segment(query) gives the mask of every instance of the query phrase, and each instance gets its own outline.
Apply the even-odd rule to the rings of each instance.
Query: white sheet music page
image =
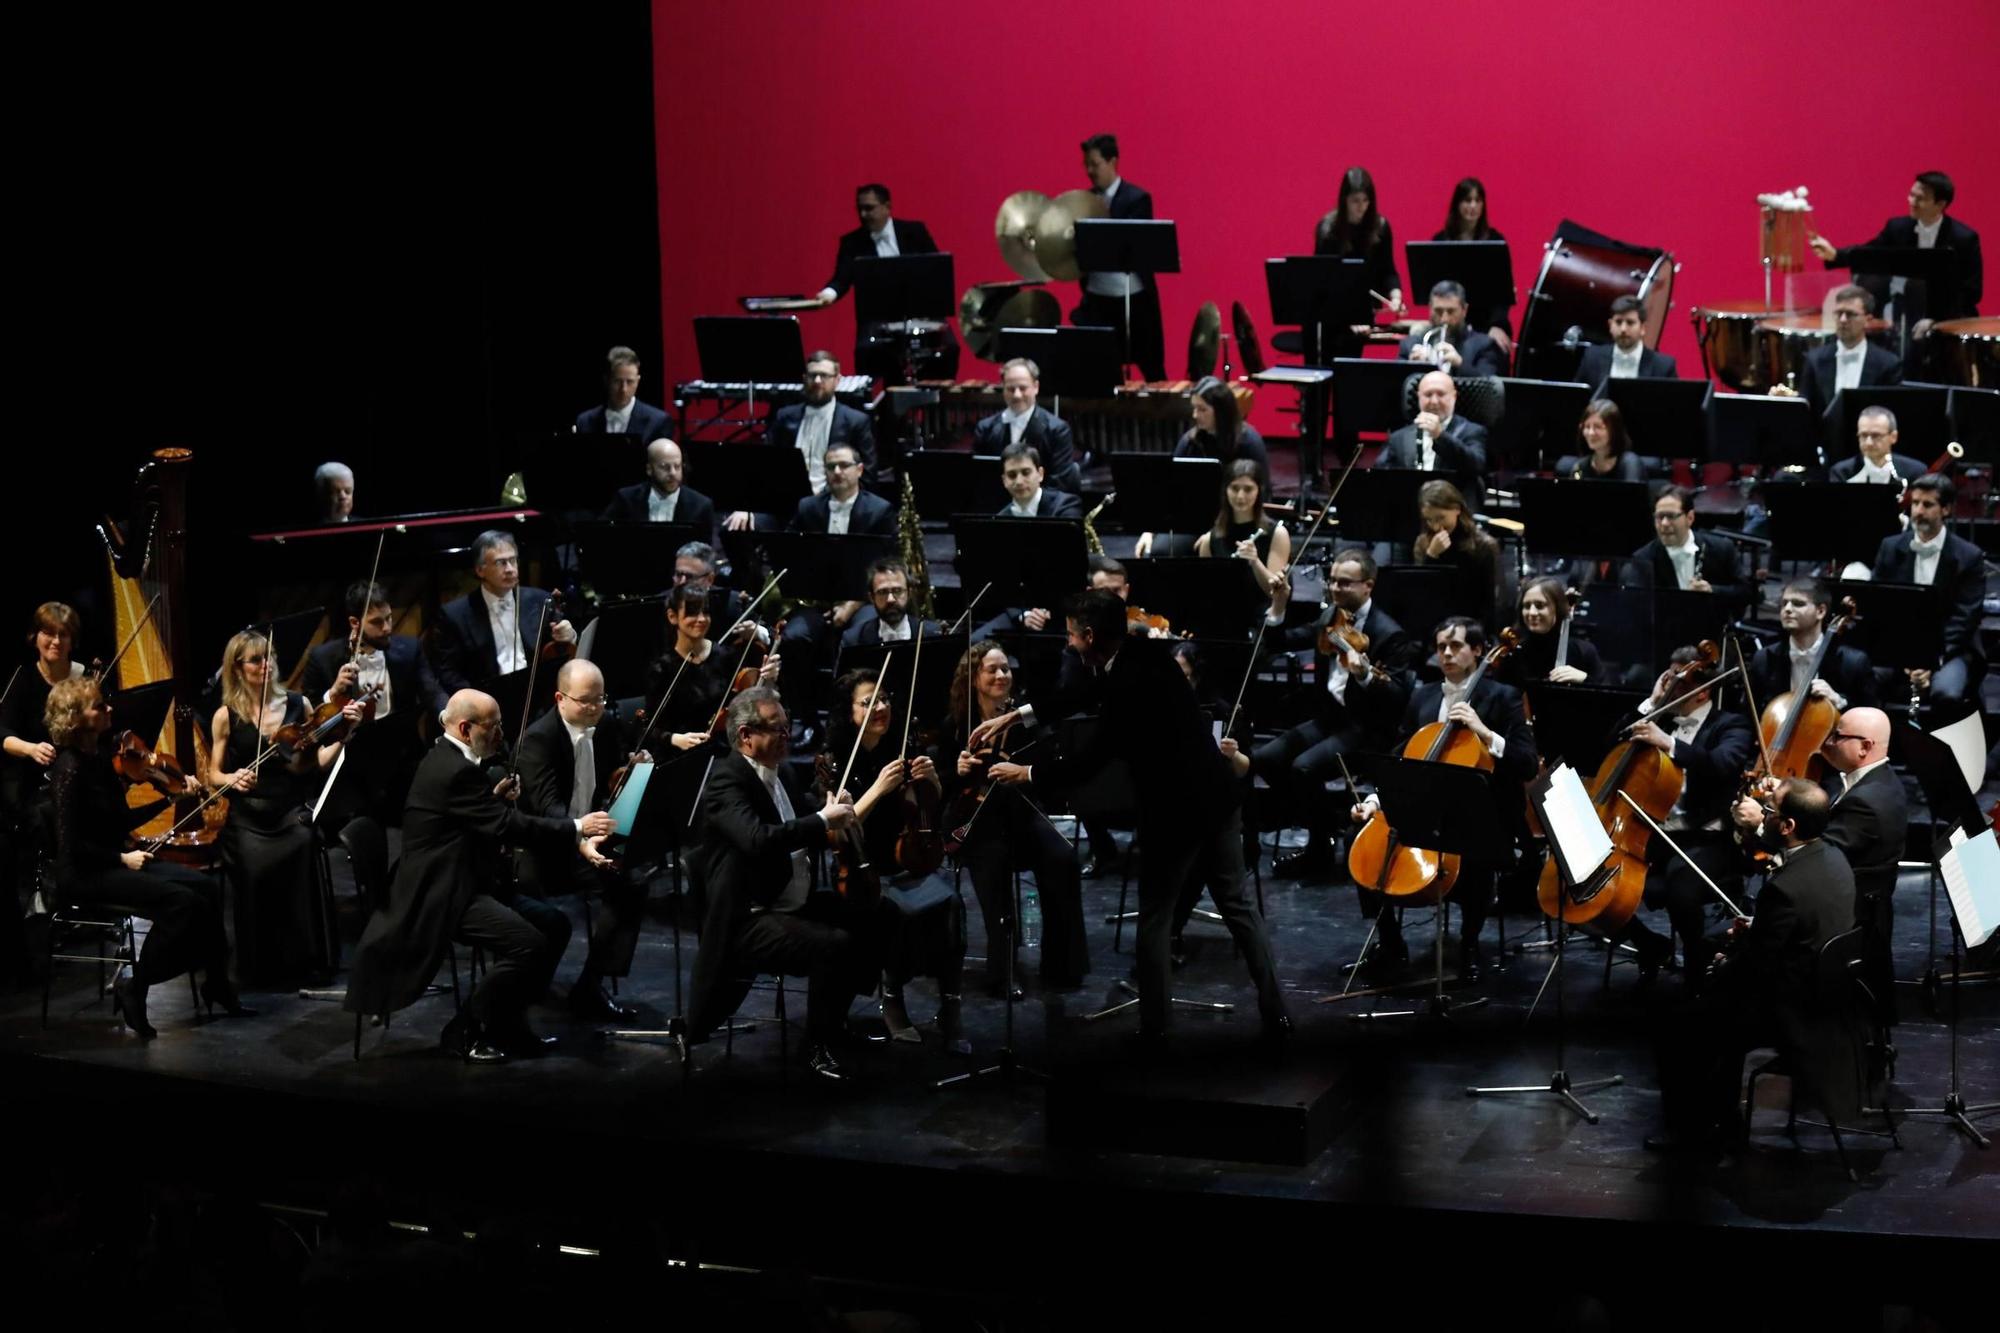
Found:
[[[1962,830],[1954,830],[1951,835],[1953,844],[1940,861],[1940,869],[1967,948],[1975,948],[1985,943],[2000,925],[2000,841],[1992,827],[1975,837],[1967,839]]]
[[[1549,788],[1543,798],[1542,811],[1544,826],[1573,882],[1585,881],[1609,860],[1613,849],[1609,838],[1576,771],[1563,763],[1549,773]]]

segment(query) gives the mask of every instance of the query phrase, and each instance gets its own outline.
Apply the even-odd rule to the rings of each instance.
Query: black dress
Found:
[[[240,981],[249,988],[289,989],[333,970],[335,945],[323,913],[317,849],[310,810],[316,768],[294,772],[289,749],[259,766],[254,790],[229,794],[229,815],[221,837],[223,871],[234,898],[236,955]],[[264,743],[255,723],[232,712],[222,771],[235,772],[252,764]],[[288,693],[282,722],[288,725],[304,721],[311,711],[303,695]]]
[[[49,741],[44,716],[46,703],[52,689],[35,662],[24,663],[0,707],[0,742],[13,737],[33,746]],[[41,790],[47,770],[30,758],[0,753],[0,816],[24,816]],[[73,675],[79,670],[72,664]]]
[[[1462,540],[1455,537],[1452,545],[1440,557],[1428,557],[1420,554],[1425,537],[1420,536],[1413,545],[1413,560],[1421,566],[1440,566],[1453,571],[1451,606],[1453,613],[1469,615],[1478,620],[1490,631],[1496,624],[1495,609],[1498,592],[1498,545],[1491,540]]]
[[[1565,455],[1556,462],[1555,475],[1560,478],[1585,480],[1628,481],[1646,481],[1645,467],[1641,457],[1630,449],[1619,455],[1615,466],[1610,472],[1600,472],[1588,464],[1587,455]]]
[[[1559,631],[1537,634],[1523,629],[1518,648],[1493,671],[1493,678],[1523,691],[1529,682],[1546,682],[1555,665]],[[1586,673],[1587,684],[1598,679],[1602,664],[1600,656],[1594,646],[1573,631],[1568,647],[1568,665]]]
[[[649,683],[649,698],[657,708],[671,686],[673,696],[667,699],[647,746],[660,766],[655,780],[664,779],[669,785],[669,807],[678,830],[686,828],[710,764],[725,748],[711,741],[686,751],[674,748],[668,737],[676,733],[707,732],[732,680],[735,655],[716,642],[702,662],[684,659],[673,645],[652,665]]]

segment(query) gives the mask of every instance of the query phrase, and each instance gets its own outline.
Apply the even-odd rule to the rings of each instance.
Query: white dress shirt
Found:
[[[1864,456],[1855,474],[1848,479],[1851,484],[1867,484],[1872,483],[1891,484],[1900,483],[1900,478],[1892,464],[1888,463],[1878,466],[1868,460]]]
[[[1803,649],[1793,646],[1789,647],[1790,671],[1790,687],[1795,699],[1794,707],[1803,699],[1813,680],[1812,665],[1824,635],[1823,629],[1810,646]],[[1847,701],[1835,692],[1832,701],[1836,708],[1844,709]]]
[[[1010,438],[1010,443],[1018,444],[1023,441],[1027,429],[1033,417],[1034,408],[1031,407],[1024,412],[1017,414],[1010,410],[1006,411],[1004,415]]]
[[[1612,357],[1609,378],[1616,379],[1634,379],[1639,377],[1644,346],[1643,342],[1634,347],[1629,353],[1613,344]]]
[[[1862,372],[1866,357],[1867,345],[1865,338],[1851,348],[1837,344],[1835,390],[1851,390],[1860,387]]]
[[[1915,556],[1913,579],[1918,586],[1931,586],[1935,580],[1940,556],[1944,547],[1946,534],[1941,526],[1936,536],[1928,542],[1918,539],[1912,530],[1910,544]]]
[[[1692,711],[1675,717],[1669,730],[1672,741],[1670,756],[1683,765],[1687,762],[1688,750],[1701,727],[1715,708],[1712,697]],[[1682,831],[1688,827],[1684,806],[1686,790],[1683,786],[1682,795],[1676,801],[1663,825],[1668,831]],[[1709,829],[1720,828],[1720,817],[1710,822]]]
[[[877,257],[886,258],[900,257],[900,251],[893,220],[891,218],[878,233],[874,234],[873,240]]]
[[[632,412],[632,403],[628,403],[624,408],[614,409],[607,406],[605,417],[605,432],[611,434],[626,433]]]
[[[1137,294],[1145,285],[1140,275],[1133,273],[1092,273],[1087,276],[1085,289],[1091,293],[1118,298]],[[1121,179],[1116,179],[1101,192],[1108,211],[1115,195],[1122,183]]]
[[[825,487],[824,456],[829,445],[831,428],[836,404],[832,399],[823,405],[805,407],[796,444],[805,457],[811,489],[816,493]]]
[[[1942,228],[1943,215],[1936,222],[1929,224],[1919,222],[1915,224],[1915,235],[1917,248],[1927,250],[1935,248]],[[1906,290],[1908,279],[1902,276],[1892,277],[1889,291],[1891,302],[1901,297]],[[1887,318],[1890,313],[1886,308],[1884,313]]]
[[[1010,516],[1025,518],[1032,518],[1037,516],[1039,504],[1042,494],[1042,489],[1038,488],[1026,502],[1014,501],[1010,502],[1009,509]]]
[[[899,625],[893,626],[886,621],[878,618],[878,641],[883,642],[900,642],[910,640],[913,636],[914,619],[907,615]]]
[[[498,674],[505,674],[522,669],[527,665],[518,624],[518,589],[502,597],[496,597],[482,585],[480,594],[485,604],[493,636]]]
[[[805,905],[811,893],[811,870],[807,854],[802,848],[791,851],[791,877],[787,886],[770,910],[781,912],[795,912]],[[788,823],[798,817],[776,770],[751,760],[751,765],[771,796],[780,820]]]
[[[859,492],[843,501],[828,495],[829,507],[827,533],[841,535],[849,533],[849,525],[853,509],[858,499]]]
[[[364,694],[371,689],[380,689],[375,700],[374,717],[379,720],[388,716],[393,708],[391,684],[386,664],[386,654],[381,651],[364,649],[353,656],[352,661],[358,672],[357,688]],[[323,702],[332,700],[333,692],[330,688]]]
[[[1462,700],[1470,703],[1469,694],[1470,677],[1465,681],[1455,685],[1447,681],[1442,683],[1442,692],[1436,721],[1443,722],[1447,720],[1452,706]],[[1504,757],[1506,741],[1504,736],[1496,732],[1487,747],[1496,760]]]
[[[1326,689],[1336,700],[1344,705],[1345,701],[1344,694],[1352,677],[1345,664],[1346,652],[1338,652],[1331,658]],[[1352,622],[1357,627],[1364,624],[1372,608],[1372,598],[1351,615]]]
[[[1686,541],[1678,547],[1662,543],[1673,566],[1678,584],[1683,590],[1688,589],[1693,581],[1699,550],[1697,543],[1691,532]]]
[[[649,485],[647,505],[648,511],[648,520],[652,522],[673,522],[676,515],[680,487],[663,495],[657,488]]]
[[[1841,774],[1842,789],[1840,794],[1843,798],[1854,786],[1868,774],[1889,761],[1886,757],[1877,760],[1851,772],[1845,772]]]
[[[594,728],[579,727],[565,720],[563,724],[569,736],[573,752],[573,781],[567,812],[572,819],[578,819],[592,811],[591,801],[595,793]]]

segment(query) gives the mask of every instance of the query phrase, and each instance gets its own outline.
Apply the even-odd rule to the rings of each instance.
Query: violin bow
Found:
[[[852,774],[867,727],[867,723],[880,696],[886,675],[885,671],[878,674],[866,708],[863,722],[858,728],[849,756],[834,793],[828,795],[835,796],[846,789],[848,780]]]
[[[534,697],[543,637],[546,632],[550,608],[555,604],[556,594],[552,592],[545,597],[533,646],[530,650],[530,673],[524,700],[519,731],[515,732],[515,743],[510,752],[509,776],[518,776],[518,745],[527,727]],[[519,628],[517,615],[516,633]],[[519,594],[517,587],[517,610]]]
[[[910,688],[905,710],[906,715],[904,731],[900,748],[900,759],[907,764],[909,740],[914,716],[915,695],[918,677],[918,666],[920,662],[924,626],[921,616],[918,621],[910,680]]]
[[[966,626],[976,607],[993,585],[990,579],[986,584],[967,606],[965,610],[959,618],[946,632],[947,635],[955,635],[961,627]]]
[[[1739,667],[1742,672],[1747,705],[1761,755],[1764,774],[1768,776],[1772,770],[1770,753],[1763,732],[1761,713],[1755,702],[1754,695],[1740,641],[1737,637],[1732,635],[1729,640],[1736,649]]]
[[[378,544],[363,598],[371,600],[375,586],[388,528],[384,528],[378,536]],[[349,636],[350,662],[358,655],[358,649],[361,638],[361,631],[358,624]],[[363,605],[362,621],[366,619],[369,606]]]

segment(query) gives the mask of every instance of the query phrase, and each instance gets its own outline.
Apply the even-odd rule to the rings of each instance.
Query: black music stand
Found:
[[[1416,498],[1423,485],[1445,474],[1414,469],[1357,467],[1346,475],[1334,517],[1327,526],[1338,525],[1338,541],[1340,545],[1386,542],[1405,552],[1421,530],[1421,516]]]
[[[686,523],[620,522],[593,520],[576,523],[572,529],[583,579],[601,595],[651,595],[673,586],[675,552],[690,541],[710,542],[714,535]]]
[[[534,497],[537,508],[547,514],[597,516],[618,489],[644,477],[647,446],[632,435],[580,435],[568,429],[532,440],[523,452],[520,470],[526,492]]]
[[[697,316],[692,319],[702,380],[720,384],[745,384],[749,408],[754,416],[755,386],[760,383],[788,383],[802,375],[805,356],[799,318],[788,316]]]
[[[1177,240],[1177,223],[1168,219],[1145,219],[1077,218],[1074,225],[1075,262],[1084,273],[1126,273],[1143,275],[1154,283],[1157,295],[1157,274],[1181,272]],[[1121,356],[1121,369],[1132,361],[1129,345],[1131,322],[1131,297],[1129,286],[1124,299],[1124,327],[1127,344]]]
[[[1653,456],[1704,461],[1709,453],[1707,407],[1711,386],[1707,380],[1653,379],[1607,379],[1604,388],[1605,396],[1618,405],[1624,416],[1637,453]]]
[[[1060,416],[1060,399],[1065,395],[1096,398],[1111,397],[1124,378],[1124,364],[1117,330],[1098,326],[1067,326],[1056,328],[1002,328],[998,334],[995,359],[1003,363],[1020,356],[1034,361],[1041,372],[1041,383],[1056,403],[1055,414]]]
[[[1259,617],[1268,609],[1269,592],[1259,587],[1247,563],[1239,559],[1149,558],[1124,561],[1131,584],[1130,604],[1167,618],[1174,633],[1235,640],[1247,639]]]
[[[1822,482],[1805,482],[1765,488],[1765,500],[1769,510],[1774,559],[1782,561],[1833,560],[1843,565],[1854,561],[1870,565],[1882,539],[1900,530],[1897,489],[1889,486]]]
[[[689,473],[702,476],[702,490],[712,498],[719,512],[743,511],[775,516],[779,522],[790,521],[799,500],[812,493],[804,454],[795,447],[709,441],[688,441],[681,443]]]
[[[1589,581],[1582,590],[1591,607],[1592,642],[1606,666],[1623,668],[1623,679],[1634,684],[1634,674],[1643,674],[1648,682],[1657,674],[1653,613],[1653,589],[1628,583]],[[1625,567],[1627,560],[1612,560],[1614,578]]]
[[[1501,377],[1506,411],[1489,431],[1489,465],[1499,462],[1516,471],[1548,471],[1554,459],[1580,450],[1579,428],[1585,409],[1594,396],[1592,388],[1581,383]]]
[[[1335,416],[1341,432],[1393,432],[1412,419],[1406,401],[1406,385],[1412,376],[1421,376],[1437,368],[1427,363],[1402,359],[1342,358],[1333,360],[1334,377],[1333,386]]]
[[[1894,413],[1898,432],[1897,452],[1928,460],[1943,452],[1953,436],[1949,411],[1950,386],[1906,383],[1894,386],[1867,386],[1838,391],[1828,409],[1828,459],[1833,462],[1858,453],[1856,433],[1861,412],[1868,407],[1881,406]]]
[[[1938,614],[1934,589],[1915,585],[1862,580],[1842,580],[1834,586],[1835,603],[1852,596],[1860,619],[1847,635],[1867,651],[1871,664],[1880,668],[1936,670],[1943,653],[1943,626]],[[1855,490],[1888,490],[1877,486],[1855,486]]]
[[[1372,323],[1373,313],[1364,260],[1316,255],[1268,258],[1264,267],[1273,323],[1300,327],[1303,359],[1308,366],[1328,366],[1332,354],[1355,349],[1351,327]]]
[[[1552,765],[1563,761],[1582,774],[1592,774],[1617,741],[1619,724],[1634,717],[1650,696],[1644,691],[1542,681],[1527,682],[1526,695],[1532,711],[1537,753]]]
[[[1988,467],[2000,466],[2000,390],[1958,387],[1951,391],[1948,410],[1953,434],[1965,451],[1964,464]]]
[[[649,687],[649,674],[652,663],[666,650],[668,630],[662,597],[648,596],[600,604],[585,634],[591,641],[588,659],[604,674],[606,694],[613,698],[644,696]]]
[[[1109,457],[1119,512],[1143,517],[1143,521],[1158,532],[1199,534],[1210,529],[1219,507],[1223,469],[1219,460],[1204,458],[1176,458],[1165,454],[1112,452]]]
[[[1899,354],[1907,363],[1909,347],[1909,313],[1906,308],[1913,295],[1907,284],[1923,283],[1921,316],[1927,314],[1929,289],[1941,280],[1956,281],[1960,266],[1956,251],[1949,246],[1921,249],[1913,246],[1861,245],[1849,249],[1847,267],[1852,274],[1906,279],[1906,291],[1902,300],[1894,302],[1898,305],[1896,324],[1900,346]]]
[[[950,521],[958,546],[956,564],[962,587],[979,588],[991,581],[990,606],[1044,607],[1054,611],[1086,584],[1086,550],[1081,521],[1072,519],[1024,519],[959,514]]]
[[[1392,820],[1396,838],[1402,846],[1454,854],[1497,864],[1511,851],[1512,835],[1501,825],[1493,798],[1491,775],[1478,769],[1388,755],[1351,754],[1350,764],[1372,778],[1383,810]],[[1432,990],[1424,1008],[1353,1015],[1358,1020],[1426,1015],[1441,1018],[1486,1004],[1484,996],[1455,1002],[1444,993],[1443,942],[1446,926],[1446,900],[1437,903]],[[1373,941],[1375,929],[1373,922],[1362,955]],[[1383,898],[1382,911],[1396,906],[1393,899]],[[1371,988],[1372,993],[1405,987]]]
[[[945,252],[882,257],[872,256],[853,260],[853,284],[857,325],[922,320],[946,321],[957,313],[952,254]]]
[[[1629,555],[1635,533],[1646,531],[1650,525],[1653,502],[1647,482],[1525,478],[1517,480],[1527,550],[1532,554],[1605,557]]]
[[[1431,643],[1432,627],[1462,609],[1455,571],[1433,564],[1390,563],[1379,566],[1375,597],[1385,611],[1424,644]]]
[[[1737,611],[1735,603],[1716,593],[1657,587],[1651,589],[1654,657],[1650,665],[1653,675],[1665,668],[1667,658],[1676,647],[1712,640],[1720,641]]]
[[[830,602],[867,598],[867,568],[876,560],[896,553],[896,537],[887,535],[750,531],[724,531],[722,541],[736,571],[760,568],[769,572],[788,571],[784,593],[795,600]]]
[[[1493,310],[1510,308],[1517,303],[1509,247],[1505,240],[1462,240],[1454,241],[1413,241],[1405,244],[1412,293],[1427,295],[1439,281],[1454,280],[1465,288],[1469,327],[1485,329],[1473,321],[1485,319]]]
[[[904,459],[920,518],[943,523],[956,514],[996,511],[1010,501],[1002,480],[1000,457],[933,449],[910,452]]]
[[[1767,472],[1789,468],[1816,469],[1822,464],[1823,440],[1812,417],[1810,405],[1802,398],[1744,394],[1715,393],[1711,399],[1713,440],[1710,461],[1753,465]]]
[[[109,692],[106,698],[112,720],[113,735],[119,731],[130,730],[137,734],[148,748],[154,747],[158,742],[173,705],[175,682],[170,679]]]
[[[935,723],[950,725],[948,695],[952,677],[969,647],[970,637],[965,631],[954,634],[926,633],[917,667],[916,700],[936,702],[935,710],[924,708],[914,713],[919,726]],[[841,645],[835,669],[836,677],[857,669],[873,669],[883,673],[883,694],[896,706],[894,733],[900,740],[901,719],[911,715],[910,680],[910,656],[916,645],[913,640],[862,645]]]

